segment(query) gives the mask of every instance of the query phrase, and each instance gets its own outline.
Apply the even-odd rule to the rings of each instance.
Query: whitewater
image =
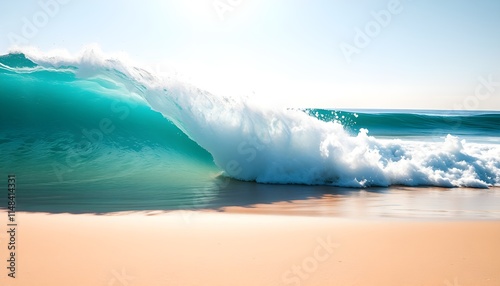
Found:
[[[360,112],[339,112],[310,109],[289,109],[270,107],[243,97],[226,97],[215,95],[173,77],[164,77],[114,57],[109,57],[94,49],[89,49],[75,56],[56,56],[28,50],[17,50],[0,58],[0,77],[2,108],[1,155],[4,171],[16,170],[33,174],[32,182],[71,184],[100,180],[106,180],[101,189],[114,183],[103,178],[126,177],[140,171],[154,170],[158,173],[183,170],[182,176],[163,177],[171,187],[190,185],[199,176],[207,179],[196,183],[196,187],[209,188],[211,180],[219,175],[245,181],[269,184],[297,184],[351,187],[370,187],[395,185],[487,188],[500,185],[500,144],[495,140],[488,142],[469,140],[462,132],[497,139],[500,115],[496,114],[456,115],[453,120],[441,120],[438,136],[428,136],[437,130],[431,121],[445,117],[436,115],[394,114],[382,123],[373,123],[385,115],[364,114]],[[407,129],[397,121],[398,116],[416,121],[414,129]],[[389,135],[377,136],[377,128],[387,131]],[[160,177],[150,184],[163,184]]]

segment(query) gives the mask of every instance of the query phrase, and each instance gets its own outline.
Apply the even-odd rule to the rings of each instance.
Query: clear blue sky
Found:
[[[23,45],[35,46],[44,51],[60,48],[76,53],[85,45],[97,43],[105,53],[125,52],[133,59],[149,65],[160,72],[174,69],[189,77],[193,82],[215,93],[230,95],[250,94],[259,100],[293,106],[343,108],[370,108],[481,109],[500,110],[500,1],[414,0],[389,1],[385,0],[272,0],[146,0],[141,1],[53,0],[0,1],[0,50],[3,54],[11,47],[13,35],[23,37],[19,42]],[[355,37],[360,35],[360,31],[369,38],[369,44],[356,45]],[[26,25],[34,24],[38,31],[26,35]],[[356,49],[347,58],[342,46]],[[378,21],[372,12],[381,13],[386,17]],[[493,82],[487,87],[482,85],[480,78]],[[45,11],[39,3],[52,3]]]

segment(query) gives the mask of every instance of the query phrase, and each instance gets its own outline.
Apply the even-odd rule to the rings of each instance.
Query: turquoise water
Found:
[[[498,139],[500,124],[500,111],[466,111],[426,110],[377,110],[337,111],[312,109],[307,111],[312,115],[324,120],[338,120],[342,122],[346,128],[356,135],[362,127],[369,130],[369,134],[378,137],[384,136],[395,137],[434,137],[443,137],[450,133],[461,138],[482,140],[486,138]]]
[[[400,185],[486,188],[500,185],[500,112],[457,111],[365,110],[273,109],[243,100],[219,97],[173,79],[160,78],[142,69],[111,59],[85,58],[66,60],[20,54],[0,56],[0,175],[16,174],[18,182],[18,207],[27,210],[72,210],[98,212],[138,209],[176,209],[212,207],[236,180],[272,184],[297,184],[360,188]]]

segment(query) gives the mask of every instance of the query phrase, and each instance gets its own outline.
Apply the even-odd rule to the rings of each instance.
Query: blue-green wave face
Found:
[[[85,79],[77,78],[72,68],[66,69],[49,69],[41,68],[21,54],[15,54],[0,57],[0,104],[1,108],[0,119],[0,174],[16,173],[24,189],[41,194],[46,192],[48,197],[54,197],[54,193],[72,192],[72,195],[95,196],[107,190],[140,191],[147,189],[162,191],[171,189],[179,191],[208,190],[217,187],[215,178],[220,171],[213,162],[212,156],[160,113],[154,111],[142,101],[130,97],[128,91],[105,79],[96,77]],[[189,207],[191,200],[179,204]]]
[[[227,184],[226,178],[262,183],[322,185],[357,187],[400,185],[416,185],[486,187],[500,185],[499,114],[494,112],[425,113],[405,112],[356,112],[309,109],[302,110],[270,108],[243,98],[227,98],[214,95],[172,78],[161,78],[145,70],[115,59],[98,56],[91,50],[78,57],[67,59],[31,54],[14,53],[0,57],[0,174],[15,173],[19,179],[21,201],[28,205],[66,205],[79,199],[95,206],[105,198],[108,211],[116,203],[116,210],[129,209],[138,201],[150,206],[135,206],[140,209],[203,207]]]

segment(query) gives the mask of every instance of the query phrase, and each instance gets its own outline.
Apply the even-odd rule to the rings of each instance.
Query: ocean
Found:
[[[11,53],[0,57],[0,171],[7,187],[7,174],[15,174],[17,182],[17,210],[49,212],[100,213],[137,210],[214,209],[220,207],[302,199],[330,194],[347,196],[367,191],[381,194],[394,187],[473,188],[479,190],[500,186],[500,111],[375,110],[292,108],[287,109],[267,107],[246,98],[237,98],[217,96],[171,77],[164,77],[116,59],[104,58],[89,51],[80,57],[66,58],[26,52]],[[7,206],[3,197],[0,207]]]

